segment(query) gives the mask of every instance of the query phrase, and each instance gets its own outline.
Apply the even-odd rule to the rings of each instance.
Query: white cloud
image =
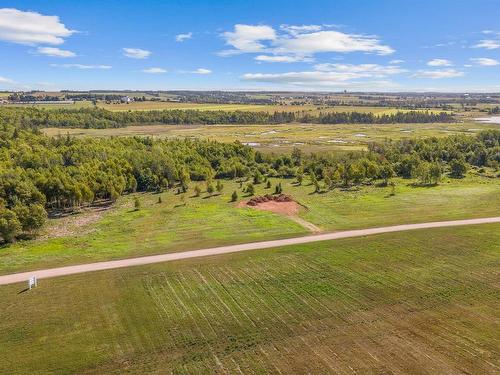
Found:
[[[421,78],[440,79],[445,78],[449,78],[460,77],[464,75],[464,73],[460,71],[458,71],[454,69],[442,69],[440,70],[421,70],[417,72],[414,76],[414,77]]]
[[[396,64],[394,65],[400,64],[405,62],[405,61],[400,59],[397,59],[389,61],[389,64]]]
[[[328,72],[332,72],[347,73],[356,75],[356,78],[368,77],[379,78],[384,77],[388,75],[393,75],[403,73],[407,71],[396,65],[390,65],[386,66],[375,64],[361,64],[357,65],[351,64],[339,64],[325,63],[323,64],[318,64],[314,66],[315,70],[320,71]]]
[[[51,67],[69,68],[73,68],[85,70],[96,69],[110,69],[113,67],[109,65],[97,65],[77,64],[50,64]]]
[[[483,66],[493,66],[500,65],[500,62],[494,59],[488,58],[472,58],[469,60],[473,62],[476,64]]]
[[[138,59],[144,59],[148,58],[151,54],[151,52],[147,50],[136,48],[123,48],[123,52],[124,56],[131,58]]]
[[[152,68],[143,69],[142,72],[152,74],[158,74],[167,73],[167,70],[163,69],[164,68],[154,67],[150,67]]]
[[[450,61],[446,59],[433,59],[427,62],[428,67],[429,66],[450,66],[452,65],[451,61]]]
[[[190,72],[190,73],[202,75],[207,75],[212,73],[212,71],[208,69],[204,68],[199,68],[195,70]]]
[[[282,24],[284,25],[280,25],[280,29],[284,30],[290,34],[295,35],[307,32],[311,32],[323,30],[323,26],[319,25],[290,25]]]
[[[337,31],[321,31],[305,34],[300,34],[292,38],[280,38],[276,43],[276,52],[282,52],[309,55],[325,52],[339,52],[343,53],[352,52],[366,52],[375,53],[382,55],[390,54],[395,51],[388,46],[382,45],[377,38],[369,36],[352,34],[347,34]]]
[[[192,32],[187,32],[189,33],[180,34],[176,35],[175,40],[178,42],[182,42],[184,41],[192,38],[193,34]]]
[[[37,49],[37,53],[49,56],[56,57],[60,57],[65,58],[74,57],[77,55],[73,52],[68,50],[64,50],[54,47],[38,47]]]
[[[5,77],[0,76],[0,83],[7,84],[12,84],[17,83],[13,80]]]
[[[252,52],[259,52],[265,50],[265,45],[261,43],[264,41],[276,40],[277,36],[275,31],[272,27],[263,25],[261,26],[237,24],[234,27],[234,31],[230,32],[226,32],[222,34],[225,39],[227,44],[235,48],[235,50],[222,51],[221,54],[245,53]]]
[[[486,39],[488,40],[480,40],[479,43],[473,46],[475,48],[495,49],[499,49],[500,47],[500,40]]]
[[[374,82],[382,82],[388,86],[388,81],[373,80],[406,72],[406,70],[394,65],[384,66],[376,64],[362,64],[358,65],[350,64],[334,64],[326,63],[314,65],[314,71],[304,71],[280,73],[248,73],[242,76],[243,80],[250,81],[282,84],[305,87],[323,87],[346,86],[367,87],[374,84]]]
[[[47,44],[58,45],[64,43],[64,38],[71,36],[75,31],[67,28],[60,20],[58,16],[51,16],[43,15],[39,13],[30,11],[26,12],[11,8],[2,8],[0,11],[0,40],[16,43],[32,45],[41,44]]]
[[[375,53],[381,55],[391,54],[395,51],[389,46],[381,44],[378,37],[359,34],[351,34],[330,30],[323,30],[328,26],[310,25],[295,26],[291,25],[281,25],[282,32],[278,33],[273,27],[265,25],[248,25],[236,24],[233,32],[226,32],[221,35],[233,49],[222,51],[218,54],[224,56],[243,53],[266,53],[275,56],[296,56],[298,62],[306,58],[310,58],[317,53],[337,52],[341,53],[356,52]],[[280,59],[275,57],[267,61],[276,60]],[[285,58],[281,60],[290,60]]]
[[[236,49],[222,52],[222,56],[238,53],[249,53],[262,52],[275,54],[267,59],[260,57],[256,60],[264,61],[285,62],[291,62],[291,55],[295,57],[295,61],[303,61],[306,57],[323,52],[371,52],[383,55],[395,52],[392,48],[380,44],[376,37],[344,33],[336,31],[315,31],[322,28],[316,25],[302,26],[281,26],[291,35],[278,35],[274,29],[269,26],[235,25],[235,32],[227,32],[223,34],[227,43]],[[269,43],[264,44],[265,40]]]
[[[485,39],[481,40],[475,45],[471,46],[474,48],[483,48],[491,50],[492,49],[499,49],[500,47],[500,32],[491,30],[483,30],[482,33],[489,36],[487,37],[490,39]]]
[[[255,61],[274,63],[282,63],[303,62],[311,62],[315,60],[309,57],[296,56],[284,55],[259,55],[255,57]]]

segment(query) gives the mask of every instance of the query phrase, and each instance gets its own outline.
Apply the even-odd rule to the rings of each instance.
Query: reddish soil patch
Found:
[[[300,205],[287,195],[282,194],[275,196],[271,195],[267,195],[258,197],[254,197],[247,201],[243,201],[238,204],[238,207],[250,207],[254,208],[268,211],[289,216],[295,216],[299,214]]]

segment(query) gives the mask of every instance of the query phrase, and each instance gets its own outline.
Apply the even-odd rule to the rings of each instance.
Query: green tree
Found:
[[[430,178],[432,183],[436,185],[441,181],[442,175],[442,168],[439,162],[433,162],[435,163],[431,163],[429,170]]]
[[[33,204],[26,206],[18,203],[14,206],[13,210],[22,226],[22,231],[34,233],[40,229],[45,223],[47,218],[47,213],[43,206],[39,204]]]
[[[220,194],[222,193],[224,185],[223,187],[223,185],[221,181],[219,180],[217,180],[216,187],[217,192]]]
[[[238,195],[236,191],[233,191],[232,195],[231,196],[231,202],[233,202],[237,201],[238,197]]]
[[[212,196],[215,190],[214,186],[212,185],[214,184],[209,183],[207,186],[207,193],[211,196]]]
[[[195,197],[199,197],[201,193],[201,187],[200,189],[199,185],[197,185],[194,187],[194,191]]]
[[[4,241],[8,243],[13,242],[16,238],[22,231],[22,226],[16,214],[11,210],[4,208],[0,208],[0,235]]]
[[[182,191],[186,193],[189,187],[189,183],[191,182],[190,174],[187,168],[182,168],[179,175],[179,179]]]
[[[389,179],[393,177],[395,174],[394,170],[391,165],[391,164],[388,163],[384,163],[380,168],[379,170],[379,174],[383,181],[384,186],[387,186],[389,182]]]
[[[461,159],[453,159],[450,164],[451,172],[451,176],[455,178],[463,178],[467,171],[467,165],[464,159],[460,158]]]
[[[136,196],[134,199],[134,207],[135,211],[137,211],[141,209],[141,202],[139,198],[139,197]]]
[[[254,175],[253,178],[253,182],[254,184],[258,184],[262,183],[263,177],[260,171],[257,170]]]
[[[251,196],[253,196],[255,193],[255,188],[253,183],[249,183],[246,188],[246,193]]]
[[[298,185],[302,185],[304,176],[302,172],[298,172],[296,177],[297,179],[297,181]]]

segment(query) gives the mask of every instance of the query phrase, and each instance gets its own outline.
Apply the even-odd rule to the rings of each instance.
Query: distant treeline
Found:
[[[386,186],[392,176],[417,178],[421,184],[436,184],[445,172],[454,177],[462,177],[471,165],[480,167],[487,166],[498,170],[500,163],[500,131],[481,132],[477,137],[456,136],[371,144],[370,151],[341,154],[304,154],[298,148],[289,154],[275,155],[263,154],[238,142],[230,143],[196,140],[166,140],[141,137],[93,138],[50,137],[43,135],[36,129],[23,129],[9,124],[3,120],[0,124],[0,238],[8,242],[25,235],[33,235],[42,227],[50,210],[71,209],[102,199],[115,201],[120,195],[137,191],[161,191],[165,189],[176,189],[179,193],[193,189],[192,181],[204,181],[209,187],[212,180],[241,178],[252,187],[270,177],[295,178],[300,185],[305,175],[311,181],[317,191],[381,181]],[[20,118],[28,124],[28,119]]]
[[[52,127],[63,128],[117,128],[131,125],[150,124],[167,124],[171,125],[186,124],[273,124],[297,122],[306,123],[335,124],[359,124],[416,123],[449,122],[454,120],[453,116],[445,112],[437,113],[418,111],[397,112],[393,114],[376,115],[372,113],[344,112],[320,113],[316,115],[292,112],[277,112],[273,113],[245,111],[212,111],[190,110],[166,110],[114,112],[97,108],[73,109],[46,109],[29,107],[31,108],[0,108],[0,122],[8,123],[24,129]]]
[[[496,106],[496,107],[488,109],[488,113],[491,114],[500,114],[500,107],[498,106]]]

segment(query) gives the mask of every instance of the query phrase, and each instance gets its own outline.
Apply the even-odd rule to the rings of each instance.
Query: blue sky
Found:
[[[356,91],[473,91],[500,92],[500,4],[498,0],[465,0],[403,1],[399,0],[259,1],[123,1],[63,1],[2,1],[0,5],[0,89],[14,90],[105,89],[171,90],[176,89],[216,89]]]

